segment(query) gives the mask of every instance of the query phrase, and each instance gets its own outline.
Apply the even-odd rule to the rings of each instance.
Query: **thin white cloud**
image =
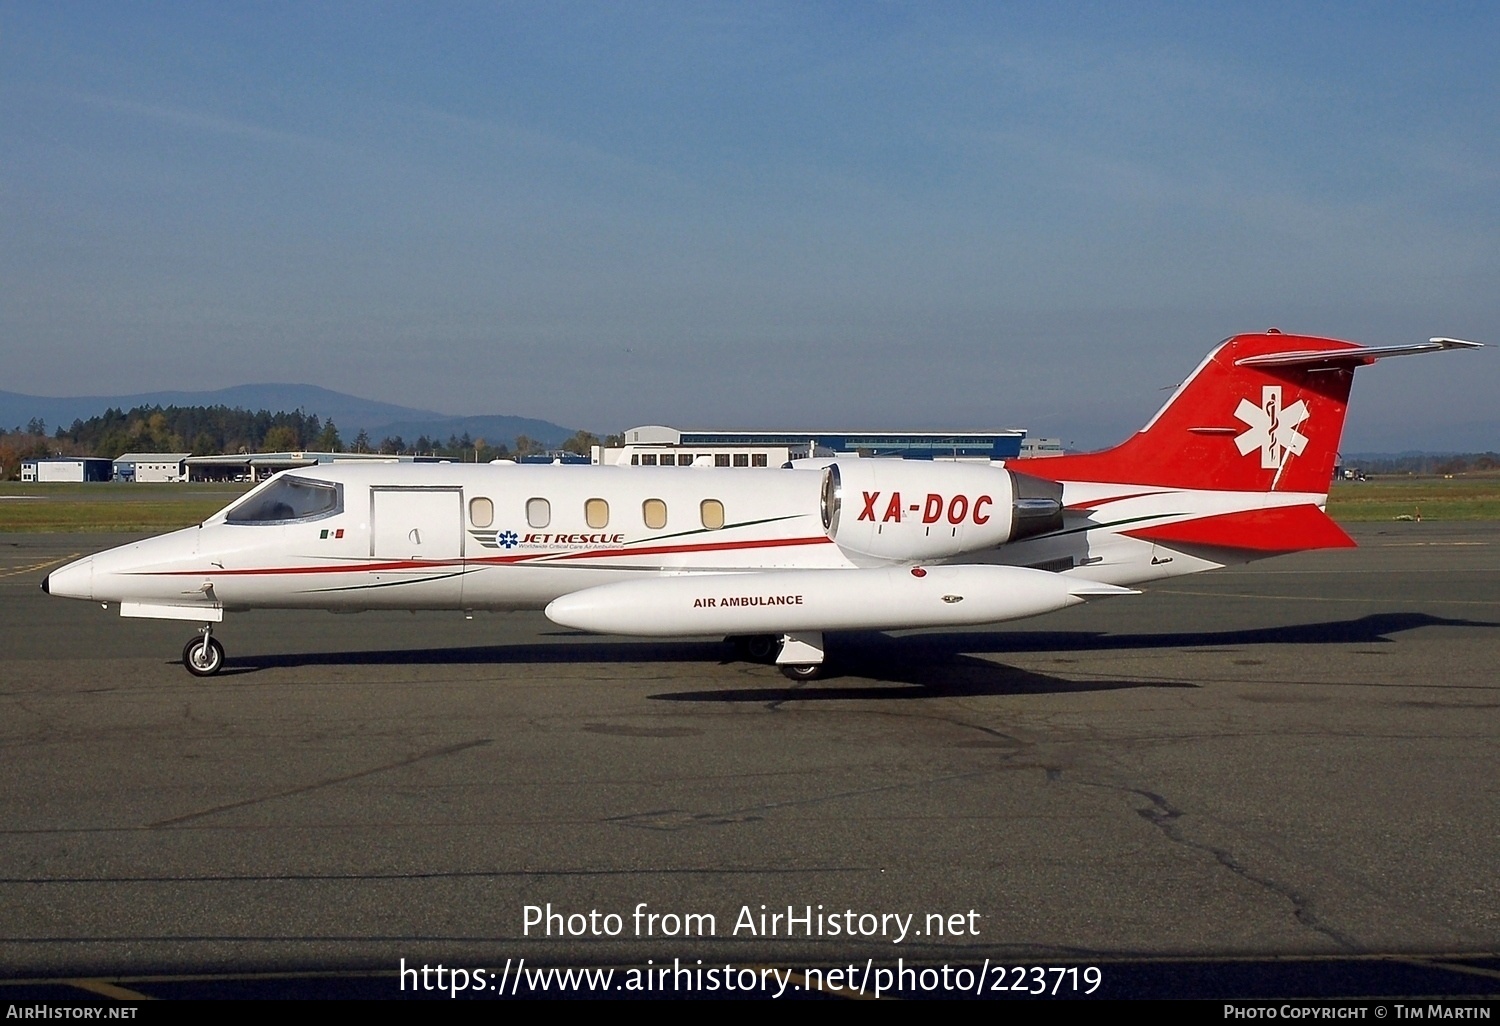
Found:
[[[333,146],[328,139],[318,136],[266,127],[255,123],[177,107],[146,103],[124,98],[83,92],[72,92],[65,95],[74,101],[94,108],[108,110],[196,131],[282,146],[327,149]]]
[[[607,150],[509,121],[476,117],[444,110],[425,104],[410,104],[395,108],[444,129],[456,129],[471,137],[510,151],[520,151],[539,157],[590,169],[611,177],[628,177],[649,185],[679,187],[687,183],[679,173]]]

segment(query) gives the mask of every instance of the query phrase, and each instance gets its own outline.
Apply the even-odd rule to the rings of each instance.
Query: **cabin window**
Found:
[[[661,465],[666,466],[675,466],[677,461],[676,456],[672,454],[663,454],[660,459]]]
[[[715,454],[714,459],[714,465],[717,467],[730,467],[730,454]]]
[[[226,513],[226,522],[232,524],[272,524],[317,519],[343,512],[342,486],[291,475],[282,475],[264,488],[253,493]]]
[[[530,498],[525,506],[528,525],[533,528],[547,528],[550,524],[550,502],[544,498]]]
[[[700,516],[703,527],[710,530],[717,530],[723,528],[725,521],[724,507],[721,501],[714,499],[706,499],[700,503]]]
[[[640,454],[632,454],[631,459],[631,465],[640,465]]]
[[[587,525],[591,528],[600,529],[607,526],[609,518],[608,502],[601,498],[589,498],[585,504],[585,517]]]
[[[653,466],[657,465],[658,458],[656,454],[643,454],[641,457],[641,464],[647,466]]]
[[[736,467],[749,467],[749,458],[748,454],[739,453],[733,455],[733,465]]]
[[[658,499],[647,499],[643,504],[643,517],[646,527],[653,530],[659,530],[665,528],[667,521],[667,507],[665,501]]]
[[[768,454],[753,454],[751,465],[754,467],[768,467]]]
[[[471,523],[476,528],[488,528],[494,522],[494,505],[491,499],[484,497],[477,497],[470,500],[469,509]]]

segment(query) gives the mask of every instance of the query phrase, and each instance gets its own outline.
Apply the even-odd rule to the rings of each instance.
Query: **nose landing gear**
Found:
[[[190,674],[201,677],[207,677],[217,674],[223,666],[225,652],[222,644],[212,637],[212,625],[205,625],[200,631],[199,636],[188,641],[183,651],[182,660],[185,667]]]

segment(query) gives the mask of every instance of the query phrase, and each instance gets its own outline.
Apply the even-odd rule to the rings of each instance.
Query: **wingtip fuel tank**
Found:
[[[1127,589],[1034,569],[997,565],[959,565],[758,572],[753,574],[703,574],[601,585],[562,596],[546,606],[546,616],[561,625],[589,631],[641,636],[671,636],[964,626],[998,622],[1054,611],[1102,594],[1133,594]]]

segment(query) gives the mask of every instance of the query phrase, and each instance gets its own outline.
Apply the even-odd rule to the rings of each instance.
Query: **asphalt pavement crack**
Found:
[[[1362,950],[1359,944],[1319,919],[1314,909],[1312,899],[1291,887],[1255,873],[1246,866],[1228,849],[1186,837],[1180,827],[1179,822],[1185,814],[1160,794],[1141,788],[1084,781],[1089,786],[1122,791],[1145,800],[1149,806],[1135,810],[1137,814],[1156,827],[1173,843],[1208,854],[1222,866],[1243,879],[1278,896],[1290,904],[1295,920],[1306,928],[1326,937],[1346,951],[1355,952]]]
[[[604,818],[602,822],[631,827],[658,830],[678,830],[694,827],[713,826],[756,821],[777,810],[811,806],[877,794],[909,790],[936,784],[975,779],[990,774],[990,769],[923,778],[918,780],[851,789],[801,798],[761,803],[714,812],[695,812],[679,809],[661,809]]]
[[[489,744],[491,739],[483,738],[415,754],[390,763],[269,794],[227,803],[147,824],[148,830],[176,826],[199,818],[280,798],[303,794],[326,787],[397,769],[422,761],[459,753],[468,749]]]

